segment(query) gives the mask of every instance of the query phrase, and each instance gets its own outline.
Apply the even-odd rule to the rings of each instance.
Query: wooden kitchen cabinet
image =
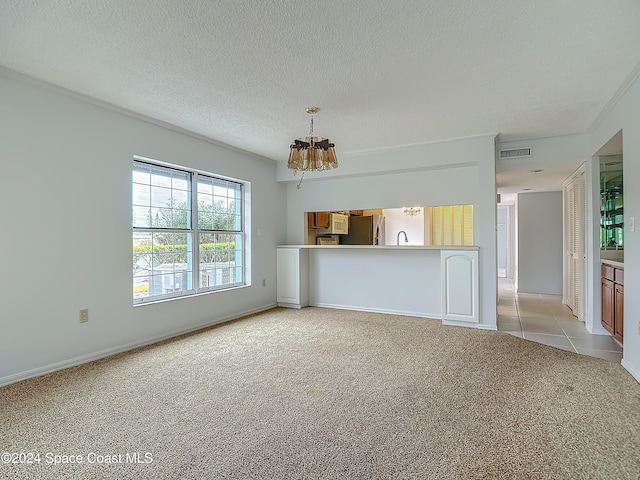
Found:
[[[307,212],[307,218],[308,228],[328,228],[330,224],[330,212]]]
[[[612,335],[614,335],[614,318],[615,314],[614,307],[614,283],[606,278],[602,278],[601,282],[602,300],[602,326]]]
[[[602,264],[601,269],[601,286],[602,298],[601,302],[602,306],[601,318],[603,327],[619,342],[623,343],[624,305],[624,269],[620,267]]]
[[[624,309],[623,310],[624,303],[624,289],[623,285],[615,284],[614,291],[614,333],[613,335],[615,339],[622,343],[623,339]]]
[[[329,228],[330,224],[330,212],[315,212],[315,228]]]

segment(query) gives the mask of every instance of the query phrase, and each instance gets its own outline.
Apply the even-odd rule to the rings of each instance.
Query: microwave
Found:
[[[329,213],[329,219],[328,228],[316,228],[316,235],[335,235],[348,234],[349,230],[349,216],[344,214],[334,213]]]
[[[335,213],[331,213],[330,218],[329,227],[326,232],[321,233],[336,234],[348,234],[349,224],[349,219],[348,215],[341,214]]]

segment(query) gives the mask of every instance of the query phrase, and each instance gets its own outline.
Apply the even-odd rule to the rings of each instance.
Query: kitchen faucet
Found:
[[[405,231],[402,230],[398,232],[397,237],[397,246],[399,246],[399,241],[401,232],[403,235],[404,233],[404,242],[407,243],[408,243],[408,240],[407,235]]]

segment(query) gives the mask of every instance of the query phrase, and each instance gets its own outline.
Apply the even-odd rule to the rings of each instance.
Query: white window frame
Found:
[[[187,272],[191,272],[189,281],[191,288],[141,297],[136,297],[135,288],[133,294],[133,302],[134,306],[208,293],[218,292],[249,285],[248,275],[249,269],[246,263],[248,246],[247,231],[246,197],[248,182],[182,166],[158,161],[138,156],[134,156],[132,168],[132,174],[137,164],[144,164],[157,168],[176,171],[190,175],[188,199],[191,224],[186,228],[172,228],[134,225],[134,218],[131,219],[132,231],[132,237],[135,241],[136,233],[158,233],[167,234],[172,233],[185,234],[191,238],[191,255],[187,254]],[[201,229],[198,222],[198,180],[202,177],[216,181],[233,183],[240,187],[239,205],[235,209],[240,211],[239,229],[227,230]],[[240,279],[233,282],[219,285],[212,285],[200,286],[202,273],[212,272],[211,270],[201,271],[200,252],[200,234],[223,235],[234,235],[241,243],[241,247],[237,249],[237,240],[234,244],[236,259],[241,263],[239,268],[236,260],[233,268],[234,272],[240,272]],[[135,206],[132,193],[132,208]],[[150,254],[152,263],[154,254]],[[133,193],[133,177],[131,183]],[[151,200],[148,208],[152,208]],[[133,279],[135,285],[135,270]]]

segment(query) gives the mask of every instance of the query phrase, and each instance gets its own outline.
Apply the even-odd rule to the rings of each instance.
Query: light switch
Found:
[[[631,232],[634,232],[635,230],[635,217],[631,216],[629,220],[629,227]]]

